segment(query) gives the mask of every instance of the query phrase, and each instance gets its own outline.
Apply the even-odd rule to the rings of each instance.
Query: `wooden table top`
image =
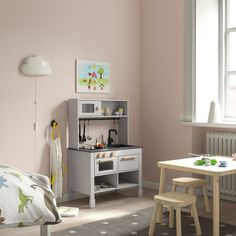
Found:
[[[236,173],[236,161],[233,161],[232,157],[220,156],[213,156],[207,157],[203,156],[201,157],[189,157],[181,159],[178,159],[163,161],[158,162],[158,167],[163,168],[177,170],[187,172],[200,174],[212,176],[215,175],[222,176]],[[218,164],[209,166],[203,165],[196,165],[193,163],[197,160],[200,160],[202,157],[212,159],[216,159]],[[228,163],[227,167],[220,167],[218,163],[220,162],[218,161],[227,161]]]

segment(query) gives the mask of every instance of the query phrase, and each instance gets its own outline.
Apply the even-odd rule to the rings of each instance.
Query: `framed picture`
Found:
[[[92,61],[84,60],[78,60],[77,58],[76,63],[76,92],[81,93],[109,93],[110,91],[110,64],[105,62]]]

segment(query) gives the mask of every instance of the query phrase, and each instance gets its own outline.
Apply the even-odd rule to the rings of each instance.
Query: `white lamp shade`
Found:
[[[49,62],[43,59],[43,57],[39,56],[32,56],[27,58],[26,58],[24,63],[22,65],[21,70],[24,75],[33,76],[42,76],[49,75],[51,72],[51,68]]]

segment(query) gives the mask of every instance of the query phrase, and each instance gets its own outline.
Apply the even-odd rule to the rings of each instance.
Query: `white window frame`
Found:
[[[230,75],[236,75],[236,71],[230,71],[229,68],[229,34],[232,32],[236,32],[236,27],[234,27],[228,28],[229,15],[227,13],[229,12],[228,7],[228,0],[220,0],[220,25],[219,34],[220,34],[219,38],[220,42],[219,51],[220,55],[219,66],[220,70],[219,83],[220,85],[219,98],[221,102],[221,106],[223,111],[223,117],[225,121],[232,122],[236,122],[236,117],[231,117],[226,115],[226,110],[228,106],[227,101],[228,103],[228,95],[227,88],[228,90],[229,79]]]

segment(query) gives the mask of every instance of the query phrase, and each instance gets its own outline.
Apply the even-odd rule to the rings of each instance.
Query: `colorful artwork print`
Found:
[[[76,92],[93,93],[109,93],[110,91],[110,79],[109,77],[110,67],[109,63],[83,60],[77,60],[76,63]]]

